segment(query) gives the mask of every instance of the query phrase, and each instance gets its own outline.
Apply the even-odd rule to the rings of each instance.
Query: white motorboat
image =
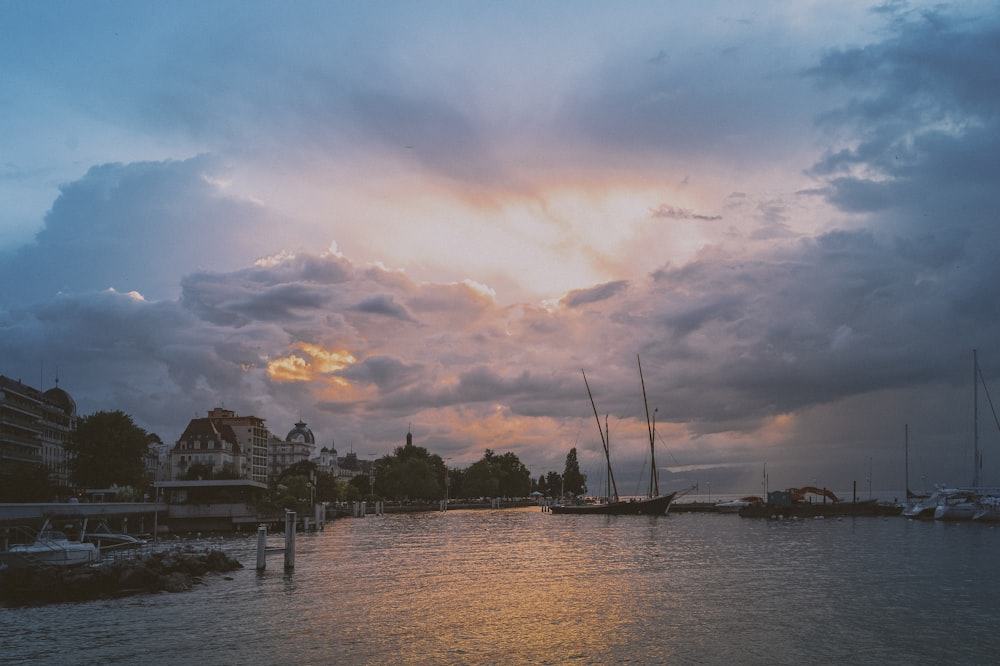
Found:
[[[748,506],[759,504],[763,504],[763,500],[759,497],[751,496],[741,498],[717,503],[714,506],[715,511],[719,513],[738,513],[741,508]]]
[[[972,518],[977,521],[990,522],[1000,522],[1000,496],[991,495],[979,498],[978,508]]]
[[[939,503],[951,494],[957,492],[955,489],[946,489],[938,488],[930,496],[914,496],[906,507],[902,512],[902,516],[913,519],[933,519]]]
[[[934,511],[934,520],[971,520],[979,508],[976,496],[964,494],[958,494],[941,498]]]
[[[87,530],[85,521],[84,533],[82,541],[94,544],[102,554],[112,551],[127,550],[139,548],[147,543],[144,539],[122,532],[114,531],[104,522],[100,522],[94,530]]]
[[[98,562],[100,555],[97,545],[87,542],[70,540],[65,533],[50,528],[46,525],[42,530],[38,532],[33,542],[29,543],[11,545],[6,552],[10,559],[20,560],[23,566],[75,566]]]

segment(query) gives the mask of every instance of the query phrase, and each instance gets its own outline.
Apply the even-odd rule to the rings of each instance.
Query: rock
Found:
[[[208,573],[233,571],[244,567],[238,561],[219,550],[196,551],[189,546],[182,550],[152,553],[141,559],[119,561],[104,566],[67,569],[49,568],[20,570],[15,574],[7,571],[0,582],[0,601],[16,604],[31,604],[98,599],[145,592],[183,592],[202,582],[201,577]]]
[[[163,590],[174,593],[189,590],[193,585],[191,577],[185,573],[179,572],[175,572],[167,575],[163,581]]]

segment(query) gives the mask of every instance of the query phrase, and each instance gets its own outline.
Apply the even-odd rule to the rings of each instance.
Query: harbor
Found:
[[[551,516],[533,507],[520,509],[433,511],[333,521],[321,532],[299,533],[294,572],[285,572],[277,555],[262,572],[255,568],[256,536],[246,532],[171,540],[179,548],[220,550],[244,566],[230,571],[194,576],[191,588],[57,604],[0,607],[5,660],[14,663],[134,663],[139,657],[146,666],[305,663],[379,664],[594,663],[800,663],[821,654],[828,663],[988,663],[1000,648],[1000,638],[991,630],[1000,583],[985,575],[1000,545],[1000,531],[989,525],[900,519],[756,520],[704,513],[670,514],[666,519],[638,516]]]

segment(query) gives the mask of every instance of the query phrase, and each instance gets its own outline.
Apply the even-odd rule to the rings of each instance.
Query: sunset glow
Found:
[[[417,444],[454,462],[478,460],[485,449],[516,452],[535,477],[561,469],[572,446],[589,473],[598,473],[603,456],[581,370],[586,371],[602,421],[607,414],[614,458],[622,478],[639,478],[648,461],[648,430],[636,362],[641,355],[650,410],[654,410],[665,486],[757,491],[765,459],[776,487],[826,474],[826,486],[849,486],[871,464],[873,477],[899,485],[903,425],[913,434],[912,473],[957,485],[972,469],[970,362],[976,348],[986,384],[1000,379],[997,260],[1000,236],[996,222],[1000,13],[992,3],[873,2],[851,3],[627,3],[320,3],[288,6],[252,1],[244,3],[0,3],[5,90],[0,223],[0,374],[32,381],[69,390],[82,413],[119,408],[172,444],[191,417],[220,405],[263,418],[279,434],[304,419],[322,441],[350,442],[360,451],[386,455],[411,431]],[[1000,456],[987,455],[982,478],[1000,484]],[[1000,446],[1000,434],[983,430],[983,450]]]

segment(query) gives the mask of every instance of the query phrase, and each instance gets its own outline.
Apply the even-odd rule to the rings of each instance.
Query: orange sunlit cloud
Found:
[[[288,382],[297,381],[310,381],[318,379],[346,386],[349,384],[342,378],[328,375],[342,370],[356,362],[355,356],[345,350],[328,350],[317,344],[301,342],[292,346],[302,354],[293,353],[287,356],[275,359],[268,363],[267,374],[272,380]]]

